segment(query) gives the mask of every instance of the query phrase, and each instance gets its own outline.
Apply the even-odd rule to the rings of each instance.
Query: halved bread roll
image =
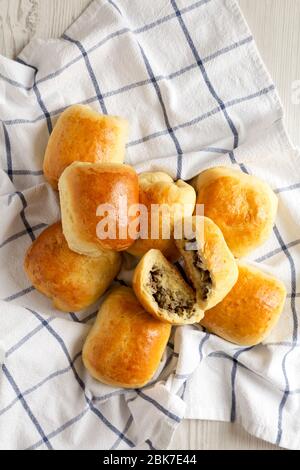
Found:
[[[163,255],[159,250],[152,249],[143,257],[136,268],[133,278],[133,288],[136,295],[142,305],[150,314],[164,322],[176,325],[192,324],[200,321],[204,314],[200,307],[196,303],[195,293],[191,287],[186,283],[177,270]]]
[[[260,343],[267,337],[277,322],[283,309],[286,297],[286,289],[283,283],[276,278],[251,265],[240,263],[238,264],[239,272],[238,280],[228,295],[217,305],[213,308],[205,312],[205,316],[200,324],[213,333],[233,343],[244,346],[252,346]]]
[[[184,268],[190,280],[196,291],[196,296],[197,302],[201,309],[206,310],[214,306],[221,301],[230,291],[236,282],[238,277],[238,270],[236,262],[226,243],[221,231],[215,223],[207,217],[198,216],[195,216],[184,219],[184,223],[190,235],[186,234],[182,231],[178,231],[178,235],[183,234],[181,239],[175,239],[175,242],[184,260],[185,265]]]

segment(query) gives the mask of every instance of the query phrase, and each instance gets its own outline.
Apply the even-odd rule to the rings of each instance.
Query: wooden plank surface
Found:
[[[279,89],[286,113],[286,123],[292,139],[295,144],[300,146],[300,106],[293,90],[300,78],[300,0],[240,0],[240,4],[257,42],[261,53]],[[91,0],[0,0],[0,53],[9,57],[14,57],[32,37],[46,38],[57,37],[74,21],[88,4]],[[179,427],[173,440],[171,448],[176,449],[271,449],[275,447],[249,435],[238,426],[226,423],[219,423],[192,421],[184,421]]]

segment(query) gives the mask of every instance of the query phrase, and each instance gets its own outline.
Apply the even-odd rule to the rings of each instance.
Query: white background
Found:
[[[286,113],[286,123],[293,142],[300,147],[300,0],[239,0],[240,5],[252,30],[263,58],[279,90]],[[89,4],[90,0],[0,0],[0,54],[13,58],[33,36],[42,38],[57,37],[77,18],[85,7]],[[192,421],[185,421],[180,426],[173,441],[172,448],[176,449],[270,449],[277,448],[246,434],[239,426],[225,423],[219,423]],[[293,90],[293,86],[299,89],[298,96]]]

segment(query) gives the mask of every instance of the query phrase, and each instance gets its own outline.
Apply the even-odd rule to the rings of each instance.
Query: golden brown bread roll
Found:
[[[111,251],[104,251],[96,258],[87,257],[76,253],[70,250],[63,235],[60,221],[44,230],[28,249],[25,259],[24,268],[34,287],[43,294],[52,299],[54,304],[57,309],[68,312],[81,310],[92,304],[104,293],[120,270],[121,264],[121,254]]]
[[[76,162],[64,170],[59,181],[59,188],[63,230],[69,246],[73,251],[90,256],[97,256],[101,254],[103,249],[110,249],[118,251],[126,250],[134,241],[129,232],[128,227],[134,217],[129,215],[130,206],[138,203],[138,178],[133,168],[129,166],[120,164],[96,164]],[[103,223],[102,227],[103,231],[107,231],[105,220],[108,217],[104,213],[97,215],[98,207],[104,204],[112,207],[116,231],[112,234],[116,238],[99,238],[99,223]],[[127,209],[123,210],[121,198],[127,198]]]
[[[196,303],[195,293],[190,286],[186,283],[177,270],[163,255],[159,250],[152,249],[142,258],[135,270],[133,278],[133,289],[138,299],[143,306],[150,314],[164,322],[176,325],[191,324],[198,322],[203,318],[204,313]]]
[[[236,262],[225,241],[222,232],[214,222],[207,217],[193,216],[183,220],[191,229],[191,235],[186,237],[187,233],[180,239],[175,239],[175,242],[184,260],[185,266],[184,268],[196,291],[196,295],[197,303],[203,311],[211,308],[221,301],[229,292],[237,281],[238,275],[238,268]]]
[[[101,115],[88,106],[82,105],[73,105],[65,110],[61,115],[54,128],[49,140],[45,155],[43,168],[45,177],[55,190],[57,188],[58,180],[64,169],[75,161],[88,162],[94,163],[98,162],[109,163],[123,163],[125,155],[125,148],[128,132],[128,122],[120,117]]]
[[[101,306],[95,323],[90,332],[85,342],[82,355],[84,365],[94,378],[106,384],[118,387],[131,388],[140,388],[149,382],[157,370],[170,335],[171,326],[155,319],[142,308],[131,289],[127,287],[117,287],[109,294]]]
[[[270,187],[259,179],[239,171],[223,167],[217,167],[206,170],[192,181],[197,193],[197,204],[204,204],[204,211],[205,215],[214,221],[222,231],[228,246],[236,258],[245,256],[266,241],[270,235],[275,221],[278,205],[278,201],[276,196]]]
[[[233,288],[227,296],[217,305],[213,308],[205,312],[205,316],[200,324],[211,332],[231,342],[239,345],[248,346],[256,345],[264,340],[268,335],[277,322],[283,309],[286,297],[286,288],[279,280],[250,265],[239,263],[239,273],[238,280]]]
[[[181,180],[174,182],[172,178],[167,174],[163,172],[146,172],[139,175],[139,180],[140,204],[144,204],[147,208],[148,212],[148,239],[139,238],[127,251],[134,256],[142,257],[149,249],[159,249],[169,260],[176,260],[179,256],[172,236],[174,223],[175,220],[184,216],[188,216],[193,214],[196,198],[195,191],[193,187]],[[159,214],[158,233],[159,237],[155,238],[151,238],[151,226],[153,231],[154,219],[151,224],[151,204],[164,204],[165,208],[165,212]],[[170,237],[163,239],[162,228],[162,220],[166,221],[170,216]]]

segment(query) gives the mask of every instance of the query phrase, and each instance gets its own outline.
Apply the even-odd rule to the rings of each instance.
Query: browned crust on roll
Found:
[[[119,253],[108,251],[103,251],[99,257],[93,258],[78,254],[70,250],[62,232],[62,227],[60,221],[42,232],[29,248],[26,254],[24,265],[24,269],[35,288],[40,292],[52,299],[56,308],[65,312],[76,311],[83,309],[92,304],[104,293],[120,270],[121,262],[121,257]]]
[[[97,256],[99,250],[108,249],[119,251],[126,250],[134,241],[128,229],[130,223],[136,216],[129,213],[130,206],[139,203],[138,182],[138,177],[133,168],[127,165],[115,164],[93,164],[76,162],[69,166],[63,173],[59,181],[60,202],[61,206],[63,230],[70,248],[76,252],[92,256]],[[97,215],[97,209],[102,204],[110,206],[113,210],[116,217],[116,238],[97,238],[97,224],[106,218],[102,215]],[[124,214],[120,201],[120,197],[127,198],[127,214]],[[127,221],[123,224],[123,215],[127,215]],[[124,234],[120,235],[121,224],[124,229]]]
[[[261,245],[269,238],[276,218],[278,203],[277,197],[268,184],[262,181],[258,178],[230,168],[222,167],[216,167],[207,170],[201,173],[195,178],[192,183],[196,190],[197,194],[197,204],[204,204],[204,214],[215,222],[221,229],[228,246],[236,258],[242,258]]]
[[[158,367],[169,338],[171,330],[171,326],[156,320],[147,313],[139,303],[131,289],[126,287],[117,287],[111,291],[101,306],[96,321],[85,342],[83,349],[83,362],[88,371],[95,379],[112,386],[128,388],[139,388],[147,384],[152,378]]]
[[[125,155],[125,148],[128,132],[128,124],[126,120],[119,117],[113,116],[101,115],[87,105],[73,105],[68,108],[62,113],[57,122],[49,139],[45,154],[43,167],[45,177],[55,190],[57,188],[59,178],[66,167],[75,161],[88,162],[94,163],[98,162],[109,163],[123,163]]]
[[[283,309],[286,297],[286,289],[282,282],[277,279],[250,265],[239,263],[239,274],[238,281],[228,295],[217,305],[213,308],[205,312],[205,316],[200,324],[217,335],[231,342],[245,346],[250,346],[255,345],[263,341],[268,335],[277,322]]]
[[[146,172],[139,175],[139,195],[140,203],[146,207],[148,212],[148,239],[139,238],[127,251],[134,256],[141,257],[151,249],[159,249],[169,261],[174,261],[179,258],[179,254],[173,239],[173,229],[175,220],[193,214],[196,198],[196,194],[194,188],[187,183],[181,180],[174,182],[172,178],[167,174],[163,172]],[[151,205],[154,204],[164,205],[164,213],[160,213],[159,219],[158,232],[159,236],[156,239],[151,237],[151,229],[153,229],[154,223],[151,219]],[[162,223],[166,221],[169,216],[170,224],[170,237],[164,238],[162,232]]]

